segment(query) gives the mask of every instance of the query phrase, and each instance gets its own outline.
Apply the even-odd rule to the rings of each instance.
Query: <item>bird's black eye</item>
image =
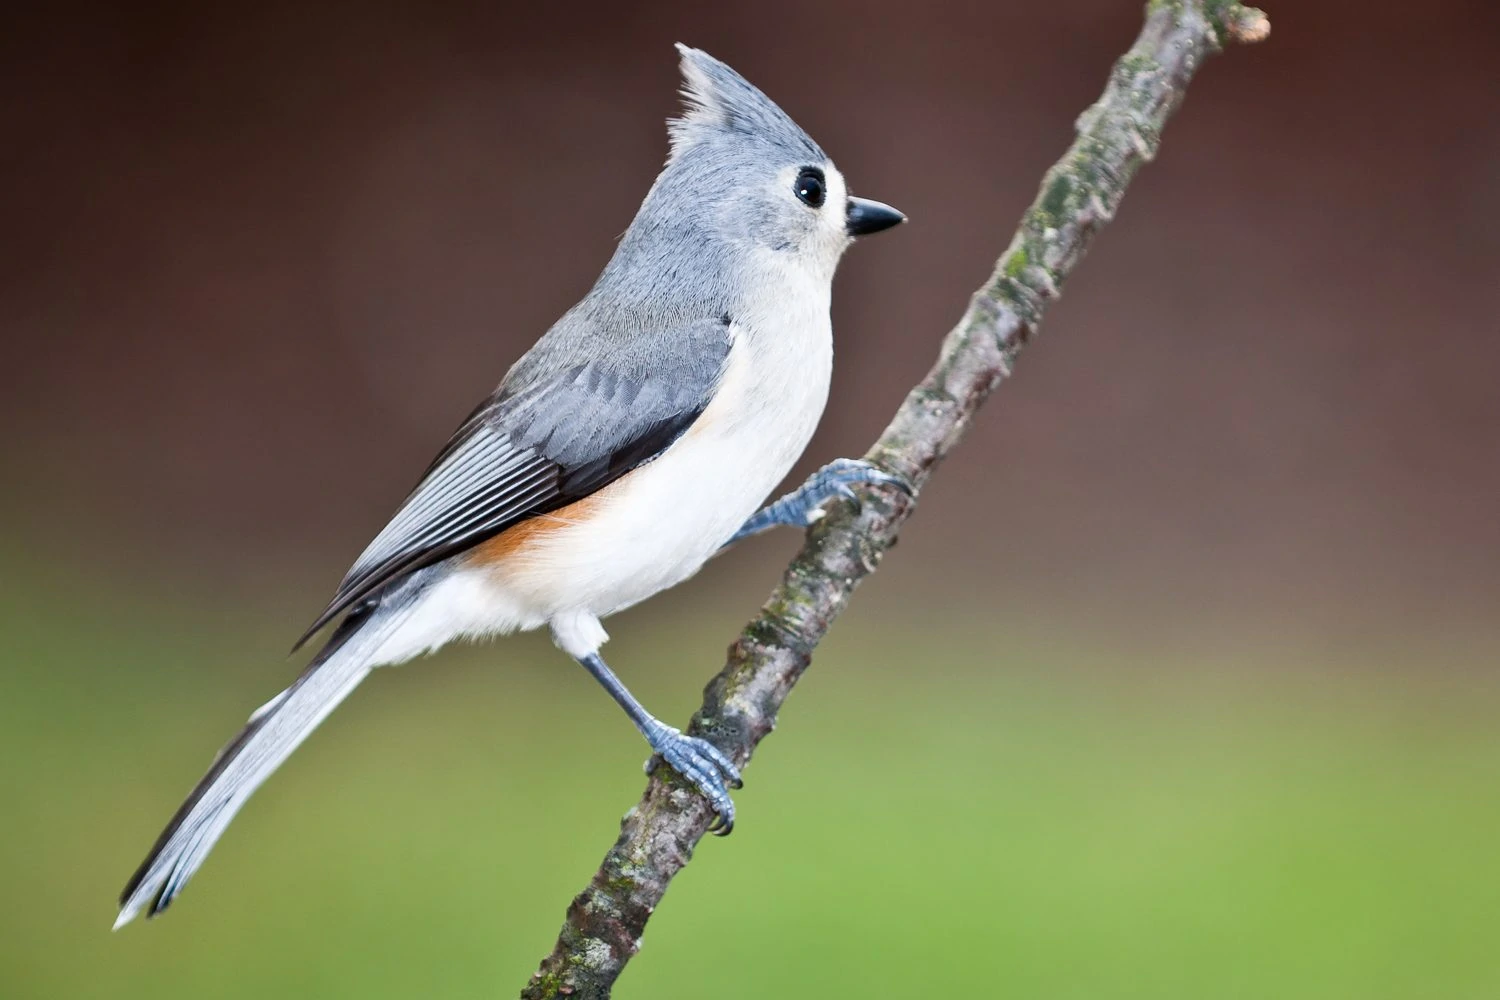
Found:
[[[794,184],[794,190],[798,198],[804,203],[813,208],[820,208],[824,203],[826,195],[826,186],[824,177],[821,171],[815,168],[804,168],[798,175]]]

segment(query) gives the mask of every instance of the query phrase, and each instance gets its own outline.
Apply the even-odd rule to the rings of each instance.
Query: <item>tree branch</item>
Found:
[[[1015,358],[1037,331],[1046,305],[1054,299],[1098,232],[1113,216],[1135,171],[1158,149],[1161,132],[1198,67],[1227,41],[1258,42],[1270,32],[1265,14],[1230,0],[1150,0],[1142,33],[1116,64],[1102,97],[1078,118],[1076,141],[1045,176],[1035,199],[988,282],[973,295],[965,315],[943,341],[937,365],[909,394],[867,458],[905,477],[919,491],[939,461],[958,443],[981,404],[1011,372]],[[779,708],[810,662],[812,652],[863,578],[874,571],[916,503],[892,490],[865,491],[862,507],[840,503],[815,527],[762,611],[730,648],[726,667],[708,683],[690,732],[712,740],[744,766],[756,745],[773,729]],[[623,819],[620,835],[586,889],[573,900],[556,946],[522,993],[523,998],[606,998],[626,962],[636,953],[647,920],[707,829],[712,814],[706,802],[666,768],[658,768],[640,801]]]

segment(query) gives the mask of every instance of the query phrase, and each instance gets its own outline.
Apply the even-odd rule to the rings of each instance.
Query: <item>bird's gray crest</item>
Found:
[[[826,160],[826,154],[788,115],[760,90],[726,64],[703,51],[678,43],[683,77],[683,94],[686,106],[681,117],[668,121],[672,158],[701,141],[717,135],[733,135],[766,141],[805,161],[814,163]]]

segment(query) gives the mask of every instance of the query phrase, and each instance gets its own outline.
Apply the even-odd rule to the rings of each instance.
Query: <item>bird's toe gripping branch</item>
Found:
[[[727,788],[742,788],[743,782],[740,771],[729,757],[717,747],[704,739],[687,736],[673,727],[661,725],[660,729],[651,733],[648,738],[655,753],[646,763],[646,773],[652,774],[660,762],[664,762],[692,785],[708,800],[716,815],[708,830],[718,835],[728,835],[734,828],[735,808]]]
[[[829,463],[810,476],[804,484],[753,515],[725,545],[729,545],[777,526],[807,527],[821,517],[823,506],[832,500],[841,499],[858,500],[853,487],[859,485],[881,485],[890,486],[910,496],[914,490],[902,477],[883,470],[866,460],[841,458]]]

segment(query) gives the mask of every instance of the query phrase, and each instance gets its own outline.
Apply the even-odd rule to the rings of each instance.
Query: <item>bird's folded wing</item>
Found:
[[[592,494],[662,452],[694,423],[711,398],[729,352],[728,321],[707,320],[606,352],[581,340],[590,331],[573,329],[539,355],[536,349],[514,368],[498,391],[463,423],[394,516],[353,564],[328,606],[298,642],[298,647],[332,619],[402,576],[467,549],[525,519],[557,509]]]

